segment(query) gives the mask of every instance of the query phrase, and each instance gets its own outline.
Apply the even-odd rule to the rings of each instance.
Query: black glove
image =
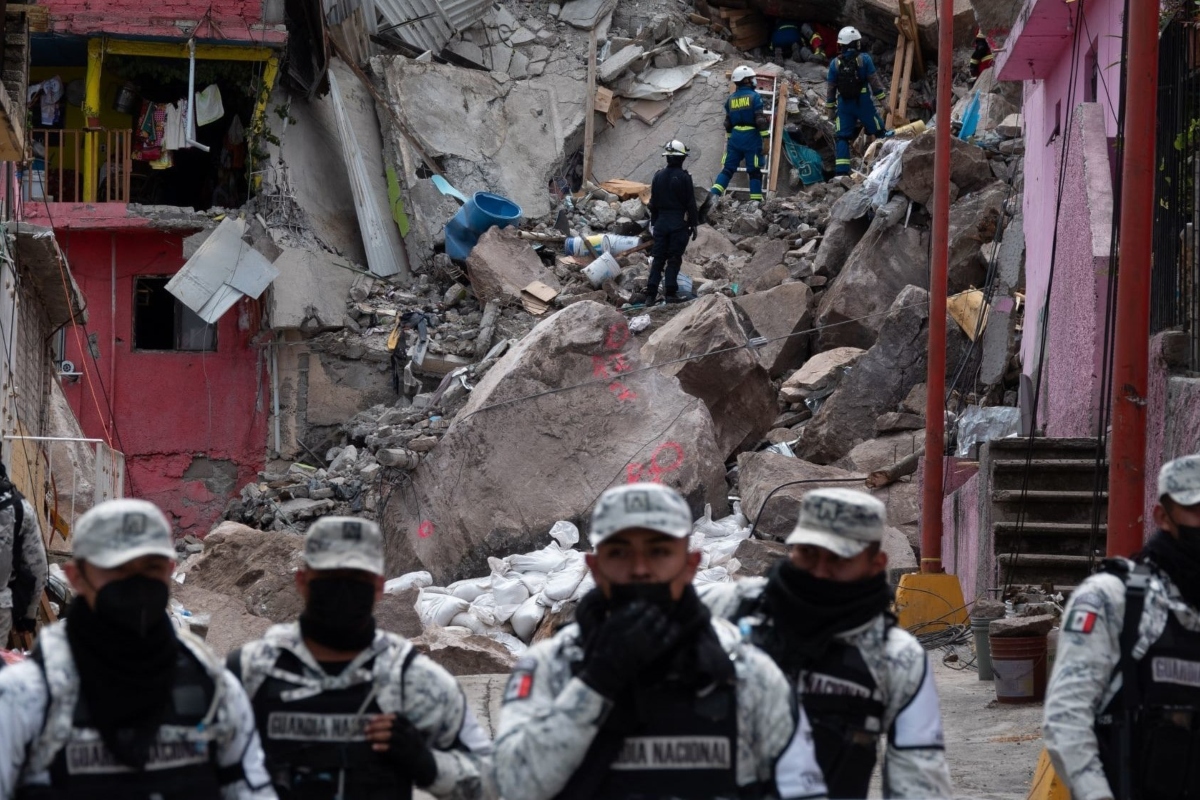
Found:
[[[693,242],[697,239],[698,235],[698,229],[695,225],[690,228],[690,238]]]
[[[13,623],[13,629],[18,632],[29,633],[33,633],[36,631],[37,621],[35,618],[14,618]]]
[[[397,771],[411,778],[417,787],[424,788],[432,784],[437,776],[437,766],[433,751],[425,742],[421,734],[410,721],[402,716],[397,716],[392,725],[391,736],[387,743],[387,751],[378,751],[378,756],[393,767]]]
[[[657,606],[641,602],[634,602],[612,613],[595,634],[588,646],[586,663],[580,675],[584,683],[609,699],[614,699],[645,667],[676,646],[681,634],[681,627]]]

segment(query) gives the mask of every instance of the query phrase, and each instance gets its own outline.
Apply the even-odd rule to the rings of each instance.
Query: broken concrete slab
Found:
[[[568,0],[562,4],[561,11],[558,16],[559,21],[567,23],[573,27],[585,30],[590,30],[594,28],[617,7],[617,0]]]
[[[712,295],[697,300],[652,334],[641,350],[641,357],[647,364],[663,364],[662,373],[678,378],[684,391],[702,400],[712,416],[719,452],[726,457],[756,444],[770,427],[778,412],[769,375],[752,352],[745,347],[749,340],[731,300],[723,295]],[[705,358],[693,358],[704,353],[715,353]],[[691,360],[674,363],[685,357]]]
[[[844,368],[852,366],[867,352],[863,349],[852,347],[839,347],[813,355],[805,364],[784,382],[781,388],[781,398],[788,402],[801,402],[812,393],[829,386],[831,382],[836,381]]]
[[[845,377],[801,431],[801,440],[793,449],[800,458],[823,464],[831,463],[845,455],[859,442],[874,438],[876,420],[882,413],[894,409],[913,387],[926,377],[927,347],[928,292],[916,286],[907,286],[898,295],[883,320],[878,340]]]
[[[269,297],[268,310],[272,328],[281,329],[329,330],[343,327],[346,316],[346,297],[358,277],[345,262],[332,254],[304,249],[285,247],[273,265],[280,274]]]
[[[584,524],[593,502],[607,486],[633,480],[660,480],[681,490],[698,518],[708,502],[719,516],[728,508],[723,453],[717,450],[712,419],[704,404],[683,391],[677,379],[658,370],[646,370],[624,315],[610,306],[588,301],[572,304],[541,322],[486,373],[439,443],[411,475],[411,489],[392,494],[382,515],[390,573],[429,570],[439,584],[488,573],[487,556],[524,552],[544,545],[545,532],[559,519]]]
[[[493,300],[503,303],[520,302],[523,289],[534,282],[540,282],[556,290],[560,290],[561,286],[553,272],[545,267],[527,240],[520,238],[514,228],[491,228],[481,237],[467,258],[467,271],[473,289],[480,302],[485,304]]]
[[[600,63],[597,68],[597,78],[601,83],[610,84],[623,75],[646,51],[639,45],[633,45],[622,49]]]
[[[934,149],[936,131],[930,130],[914,138],[901,157],[901,175],[895,187],[913,201],[925,206],[929,206],[933,193]],[[951,181],[961,195],[978,190],[994,180],[986,152],[974,144],[952,137],[951,158]]]
[[[896,195],[878,211],[867,232],[855,248],[841,272],[826,291],[818,307],[819,349],[845,346],[870,347],[875,341],[886,312],[905,285],[928,287],[928,233],[903,225],[908,203],[904,196]]]
[[[751,521],[758,520],[754,535],[760,538],[783,541],[795,526],[798,517],[800,501],[804,494],[816,488],[836,487],[845,488],[861,488],[861,484],[850,479],[866,477],[836,467],[820,465],[770,452],[742,453],[738,458],[739,484],[743,511]],[[797,484],[779,488],[790,481],[815,481]],[[764,510],[763,504],[770,494],[770,499]]]
[[[812,324],[810,308],[812,293],[808,286],[799,282],[785,284],[769,290],[739,297],[734,302],[748,317],[756,335],[768,339],[767,343],[755,348],[758,359],[772,377],[778,377],[806,361],[809,349],[809,337],[807,333]]]
[[[1050,614],[1024,617],[1003,618],[992,620],[989,624],[989,635],[996,638],[1017,637],[1027,637],[1044,636],[1050,632],[1058,621],[1058,617]]]

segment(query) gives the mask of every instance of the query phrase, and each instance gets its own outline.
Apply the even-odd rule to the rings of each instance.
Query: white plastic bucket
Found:
[[[620,254],[640,245],[640,239],[636,236],[622,236],[611,234],[605,234],[586,237],[573,237],[566,240],[565,245],[565,250],[568,255],[580,255],[589,254],[598,256],[604,253]]]
[[[610,253],[603,253],[590,264],[582,269],[582,273],[595,288],[600,288],[606,280],[617,277],[620,273],[621,269],[615,258]]]

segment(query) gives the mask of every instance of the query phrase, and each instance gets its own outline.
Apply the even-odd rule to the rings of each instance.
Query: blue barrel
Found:
[[[482,234],[492,227],[505,227],[515,224],[521,219],[523,212],[520,206],[507,198],[493,193],[483,192],[476,192],[459,210],[456,214],[445,226],[446,253],[453,259],[460,261],[465,260]]]

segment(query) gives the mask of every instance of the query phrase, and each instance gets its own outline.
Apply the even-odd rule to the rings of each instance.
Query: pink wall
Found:
[[[942,554],[943,566],[947,572],[958,577],[964,598],[968,602],[974,600],[979,593],[981,539],[980,476],[977,471],[967,482],[943,500],[943,539]],[[982,569],[986,570],[988,565],[984,564]]]
[[[126,493],[158,503],[173,519],[180,533],[204,534],[220,516],[228,500],[263,467],[269,382],[249,341],[257,331],[260,312],[255,301],[243,300],[218,321],[217,352],[145,352],[133,350],[133,277],[175,274],[182,265],[182,234],[148,230],[86,231],[61,229],[56,233],[87,302],[89,318],[86,330],[67,328],[67,358],[90,374],[66,387],[67,396],[87,435],[105,439],[109,418],[105,390],[117,421],[113,446],[125,452],[128,477]],[[94,362],[77,345],[94,335],[100,358]],[[112,272],[116,262],[116,345],[113,351]]]
[[[286,37],[281,23],[282,2],[278,3],[280,18],[264,22],[264,0],[169,0],[148,4],[139,0],[44,0],[51,14],[51,30],[56,33],[91,35],[101,32],[141,36],[186,37],[194,30],[200,39],[263,43],[280,42]]]
[[[997,66],[1001,80],[1024,80],[1025,169],[1023,206],[1026,240],[1027,307],[1022,346],[1023,371],[1033,376],[1039,356],[1042,315],[1066,314],[1068,318],[1050,326],[1046,360],[1052,379],[1043,378],[1044,410],[1043,421],[1064,431],[1050,435],[1094,435],[1093,374],[1097,358],[1080,358],[1080,345],[1100,349],[1103,336],[1095,337],[1091,310],[1098,300],[1095,253],[1098,243],[1085,234],[1094,223],[1111,223],[1090,201],[1092,186],[1078,173],[1069,183],[1059,214],[1059,246],[1052,308],[1045,310],[1058,199],[1058,179],[1063,139],[1074,114],[1067,99],[1072,87],[1071,106],[1093,101],[1101,106],[1095,130],[1102,124],[1105,137],[1116,135],[1121,53],[1123,0],[1087,0],[1081,34],[1077,68],[1072,72],[1070,16],[1058,10],[1061,0],[1027,0]],[[1078,137],[1072,141],[1071,150],[1079,154],[1082,144]],[[1090,89],[1094,64],[1096,77],[1095,96]],[[1080,293],[1079,297],[1060,300],[1060,296]],[[1072,16],[1078,6],[1069,5]]]

